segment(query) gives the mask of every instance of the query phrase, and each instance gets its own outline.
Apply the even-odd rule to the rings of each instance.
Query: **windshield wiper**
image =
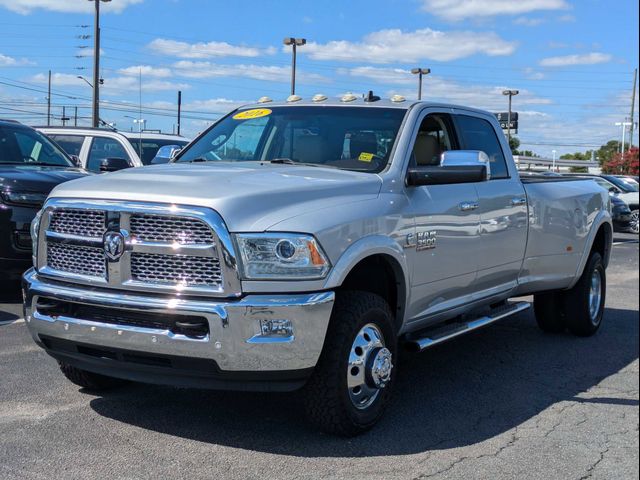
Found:
[[[206,162],[213,161],[202,157],[195,158],[195,159],[179,162],[175,162],[178,163],[193,163]]]
[[[274,164],[296,165],[303,166],[317,167],[332,168],[338,168],[336,167],[319,163],[312,163],[298,162],[293,160],[289,158],[276,158],[272,160],[267,160],[263,162]]]

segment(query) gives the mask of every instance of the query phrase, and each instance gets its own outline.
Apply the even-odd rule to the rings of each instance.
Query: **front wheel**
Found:
[[[639,210],[637,209],[632,211],[631,215],[630,228],[630,232],[636,235],[640,233],[639,214]]]
[[[397,354],[397,341],[392,314],[387,303],[380,296],[366,292],[342,292],[338,295],[322,352],[314,373],[305,387],[305,409],[312,423],[325,432],[345,436],[353,436],[367,431],[380,419],[390,398],[395,376],[394,364]]]

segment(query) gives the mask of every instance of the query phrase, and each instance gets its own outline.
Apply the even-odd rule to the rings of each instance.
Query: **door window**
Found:
[[[505,157],[494,129],[491,123],[481,118],[464,115],[458,115],[457,121],[465,150],[476,150],[484,152],[490,159],[491,177],[493,179],[509,178]]]
[[[413,164],[420,166],[440,166],[440,155],[445,151],[453,149],[453,136],[449,127],[450,123],[448,115],[440,114],[433,114],[425,117],[421,124],[414,144],[413,155]]]
[[[67,154],[72,155],[79,156],[83,144],[86,136],[72,135],[67,135],[51,134],[47,135],[56,142]]]
[[[111,138],[97,137],[93,139],[87,163],[87,169],[94,172],[99,172],[102,160],[108,158],[125,158],[131,166],[130,158],[122,144],[116,140]]]

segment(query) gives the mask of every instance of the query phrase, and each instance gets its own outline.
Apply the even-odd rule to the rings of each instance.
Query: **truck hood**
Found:
[[[181,204],[212,208],[222,216],[230,231],[264,231],[275,224],[302,213],[339,206],[351,202],[377,197],[381,187],[381,178],[376,174],[347,171],[329,168],[274,164],[255,162],[236,162],[230,163],[183,164],[176,163],[123,170],[118,172],[89,177],[68,185],[62,184],[52,192],[52,197],[65,198],[123,200]]]

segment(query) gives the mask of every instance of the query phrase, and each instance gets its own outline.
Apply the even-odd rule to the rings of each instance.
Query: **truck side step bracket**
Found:
[[[418,336],[409,338],[406,343],[406,347],[411,351],[422,351],[439,344],[464,334],[483,327],[500,320],[526,310],[530,308],[530,303],[526,302],[514,302],[497,308],[487,315],[454,323],[450,325],[437,327],[423,332]]]

